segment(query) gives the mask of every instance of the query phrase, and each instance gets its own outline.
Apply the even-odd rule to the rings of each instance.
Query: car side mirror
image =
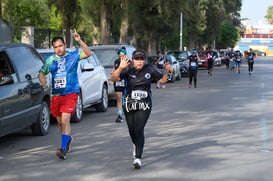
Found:
[[[85,64],[81,64],[81,70],[82,72],[87,71],[93,71],[94,69],[94,65],[90,64],[91,63],[87,63]]]

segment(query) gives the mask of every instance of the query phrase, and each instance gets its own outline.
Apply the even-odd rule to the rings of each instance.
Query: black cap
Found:
[[[142,50],[135,50],[133,53],[132,57],[133,59],[138,58],[140,57],[145,59],[146,57],[145,52]]]

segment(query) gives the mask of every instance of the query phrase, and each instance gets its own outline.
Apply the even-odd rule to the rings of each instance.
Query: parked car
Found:
[[[228,51],[224,49],[221,49],[219,52],[221,60],[221,61],[222,64],[226,64],[227,56],[226,56]]]
[[[207,58],[206,53],[205,51],[199,51],[198,54],[200,60],[198,62],[198,68],[203,68],[207,69],[208,67],[208,62]],[[221,59],[220,55],[218,51],[214,51],[214,66],[221,66],[222,62],[221,64]]]
[[[188,77],[189,75],[188,70],[189,72],[189,65],[188,58],[191,54],[191,52],[189,51],[185,51],[173,50],[169,50],[171,51],[167,51],[167,54],[173,55],[179,62],[180,66],[181,77]]]
[[[176,80],[180,80],[181,76],[180,67],[179,61],[172,55],[166,55],[167,60],[170,62],[171,66],[174,70],[173,73],[169,74],[168,79],[169,82],[174,82]]]
[[[41,86],[37,76],[39,70],[43,64],[43,61],[35,49],[30,46],[25,44],[5,43],[0,43],[0,137],[28,127],[31,127],[33,135],[45,135],[48,133],[50,125],[50,113],[49,109],[51,88],[50,84],[48,84]]]
[[[168,75],[168,82],[174,82],[176,80],[180,80],[181,76],[180,67],[180,65],[177,59],[172,55],[167,54],[166,56],[165,54],[167,61],[169,61],[171,65],[171,66],[174,70],[174,72],[169,74]],[[152,65],[156,67],[157,69],[156,63],[155,65],[155,61],[159,58],[158,57],[157,55],[149,55],[151,56],[147,56],[147,63]]]
[[[265,52],[258,50],[253,50],[253,51],[256,55],[257,56],[266,56],[266,52]]]
[[[214,50],[215,54],[214,61],[214,66],[218,67],[222,65],[222,61],[220,55],[220,53],[216,50]]]
[[[117,45],[105,45],[91,46],[90,48],[98,57],[106,71],[107,76],[109,85],[108,90],[109,101],[110,100],[116,100],[116,96],[115,95],[113,82],[110,79],[110,75],[114,67],[114,62],[117,58],[118,60],[117,50],[121,48],[121,47],[125,47],[128,55],[131,60],[132,58],[132,54],[136,49],[136,48],[130,45],[119,44]]]
[[[198,69],[199,69],[203,68],[208,69],[208,62],[207,58],[206,53],[205,51],[199,51],[198,54],[199,58],[198,63]]]
[[[146,57],[146,63],[151,65],[157,68],[157,65],[155,63],[158,58],[158,56],[156,55],[150,55]],[[156,83],[156,81],[152,80],[152,83]]]
[[[78,76],[80,88],[80,92],[78,98],[76,106],[75,114],[72,115],[71,122],[80,122],[82,119],[83,109],[90,107],[94,107],[98,112],[103,112],[107,111],[108,105],[108,85],[107,76],[105,70],[94,52],[91,56],[85,59],[81,60],[78,66]],[[45,59],[51,55],[55,53],[53,49],[37,49],[37,50],[45,62]],[[67,51],[72,51],[76,49],[67,49]]]

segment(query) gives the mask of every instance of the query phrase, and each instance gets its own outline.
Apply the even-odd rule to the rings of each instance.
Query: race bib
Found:
[[[197,63],[196,65],[196,62],[192,62],[189,64],[193,67],[196,67]]]
[[[125,85],[124,80],[120,80],[122,81],[118,81],[114,84],[116,84],[116,86],[120,87],[124,87]]]
[[[147,91],[139,90],[133,90],[131,94],[131,98],[134,99],[139,100],[145,98],[149,97],[148,96],[148,92]]]
[[[56,77],[54,80],[54,88],[56,89],[65,88],[66,86],[66,77]]]

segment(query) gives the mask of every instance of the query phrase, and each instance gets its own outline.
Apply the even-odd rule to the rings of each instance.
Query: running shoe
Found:
[[[71,145],[73,141],[73,137],[71,136],[66,148],[67,152],[70,152],[71,150]]]
[[[66,150],[65,152],[64,148],[58,148],[56,152],[56,154],[60,159],[65,160],[66,158]]]
[[[188,88],[191,88],[191,84],[188,84]]]
[[[116,120],[117,123],[119,123],[123,122],[123,120],[122,116],[118,115],[117,119]]]
[[[134,168],[136,169],[140,169],[141,167],[141,159],[137,158],[135,158],[133,164]]]
[[[162,85],[162,88],[165,89],[167,87],[164,85]]]

